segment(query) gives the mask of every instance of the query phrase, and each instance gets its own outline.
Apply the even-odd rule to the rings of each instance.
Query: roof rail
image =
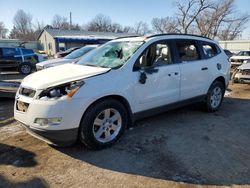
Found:
[[[174,35],[187,36],[191,36],[203,38],[211,40],[213,39],[207,37],[193,34],[189,34],[175,33],[162,33],[164,34],[160,34],[150,35],[146,38],[150,38],[160,36],[165,36]]]

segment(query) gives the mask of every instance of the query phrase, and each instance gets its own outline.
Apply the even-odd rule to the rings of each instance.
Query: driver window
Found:
[[[155,43],[149,46],[143,53],[140,57],[138,62],[137,63],[137,67],[153,67],[165,65],[172,64],[170,50],[169,45],[166,43],[163,42],[159,43]]]

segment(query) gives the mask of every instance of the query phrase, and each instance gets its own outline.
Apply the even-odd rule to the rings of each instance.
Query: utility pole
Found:
[[[70,12],[70,31],[72,27],[72,12]]]

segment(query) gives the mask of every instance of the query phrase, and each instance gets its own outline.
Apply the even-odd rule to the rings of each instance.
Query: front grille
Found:
[[[27,97],[33,98],[35,95],[36,91],[35,90],[23,87],[20,87],[19,92],[19,94]]]

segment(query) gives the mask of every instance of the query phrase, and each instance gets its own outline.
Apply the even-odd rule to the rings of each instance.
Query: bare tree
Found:
[[[124,33],[124,29],[122,25],[118,23],[112,23],[111,26],[110,32],[120,33]]]
[[[136,23],[135,24],[133,28],[133,31],[135,34],[144,35],[151,32],[150,31],[148,24],[144,22],[141,21]]]
[[[5,28],[5,26],[3,22],[0,22],[0,40],[2,38],[6,38],[6,33],[7,35],[8,30],[9,29]]]
[[[151,23],[153,30],[157,33],[175,33],[177,32],[176,27],[177,29],[177,24],[175,20],[171,17],[167,17],[163,18],[153,18]]]
[[[178,30],[180,33],[184,33],[186,34],[190,32],[191,25],[192,25],[199,14],[210,7],[211,5],[210,0],[179,0],[176,2],[177,10],[177,18],[178,26],[179,26]],[[191,32],[193,32],[192,30]]]
[[[52,20],[52,26],[53,28],[64,29],[70,29],[70,25],[69,22],[68,22],[66,17],[58,15],[57,13],[56,16],[55,14]]]
[[[130,26],[124,26],[123,29],[123,33],[132,33],[133,32],[133,28]]]
[[[112,28],[112,22],[110,18],[111,17],[106,16],[102,14],[100,14],[96,15],[88,24],[87,23],[86,30],[90,31],[105,32],[111,32],[109,31],[114,30],[116,29]]]
[[[106,32],[123,33],[127,33],[131,31],[131,27],[129,26],[125,26],[124,28],[121,24],[113,22],[112,21],[110,17],[102,14],[99,14],[95,16],[88,24],[84,26],[85,30],[89,31],[102,32]]]
[[[34,29],[33,31],[32,19],[32,15],[23,11],[24,10],[18,10],[15,15],[13,21],[14,26],[13,27],[10,34],[10,38],[16,38],[24,40],[36,40],[36,35]]]
[[[234,0],[223,0],[219,2],[214,2],[213,6],[199,15],[196,19],[197,27],[201,35],[206,36],[212,38],[216,38],[216,37],[223,40],[232,39],[230,40],[236,39],[245,27],[246,24],[249,20],[249,15],[247,14],[241,14],[237,13],[237,11],[234,5]]]

